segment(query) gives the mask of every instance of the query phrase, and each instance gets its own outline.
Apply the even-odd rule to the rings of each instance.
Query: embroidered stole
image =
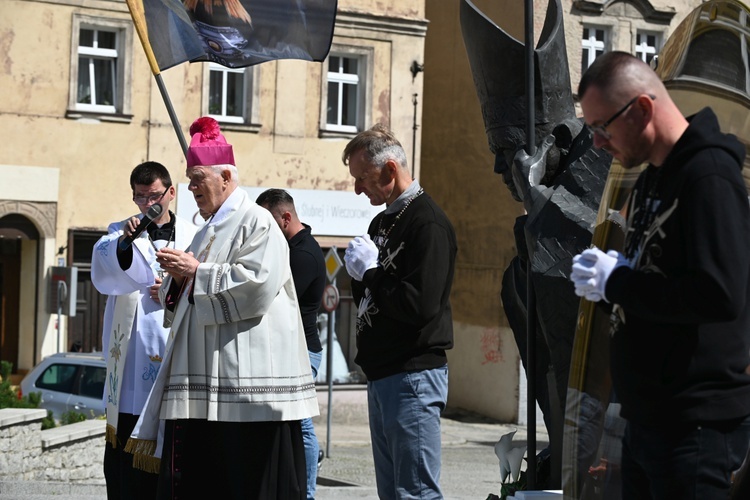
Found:
[[[109,344],[110,348],[107,360],[107,373],[109,374],[106,407],[107,424],[105,438],[115,449],[118,445],[116,433],[119,411],[120,393],[122,385],[122,379],[131,335],[140,293],[136,291],[126,295],[121,295],[116,298]]]
[[[167,318],[165,308],[165,326],[172,326],[161,367],[143,410],[125,447],[125,451],[133,454],[133,467],[137,469],[152,473],[158,473],[160,468],[160,459],[163,447],[164,421],[160,419],[162,400],[170,376],[172,356],[176,339],[175,333],[179,330],[180,324],[188,311],[190,304],[187,299],[193,282],[192,278],[183,282],[174,314]],[[197,260],[204,263],[216,236],[211,234],[208,243],[198,255]],[[202,241],[208,232],[213,233],[214,227],[208,227],[203,236]]]

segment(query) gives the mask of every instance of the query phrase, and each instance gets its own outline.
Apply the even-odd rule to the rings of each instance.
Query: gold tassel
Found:
[[[109,424],[106,425],[105,440],[106,442],[110,443],[113,448],[117,448],[117,443],[116,428]]]
[[[149,473],[158,474],[160,469],[160,459],[156,457],[147,455],[135,454],[133,458],[133,467],[142,471]]]
[[[154,455],[156,451],[157,444],[156,440],[145,440],[133,438],[130,438],[127,443],[125,447],[124,451],[135,455],[137,454]]]
[[[156,451],[157,443],[155,440],[145,440],[130,438],[127,443],[124,450],[129,453],[133,454],[133,467],[145,472],[158,474],[160,467],[160,458],[154,456]]]

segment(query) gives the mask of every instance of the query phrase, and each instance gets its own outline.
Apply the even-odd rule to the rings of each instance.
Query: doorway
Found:
[[[0,238],[0,360],[12,363],[13,367],[13,372],[17,372],[18,364],[19,342],[19,323],[21,251],[21,240],[17,239]]]
[[[29,307],[27,303],[23,308],[29,312],[21,316],[22,301],[20,297],[36,297],[38,273],[37,268],[40,234],[34,223],[26,217],[18,213],[11,213],[0,218],[0,359],[13,363],[12,373],[18,373],[19,363],[21,336],[25,334],[34,337],[34,316],[36,312],[36,305]],[[34,259],[32,265],[24,259]],[[33,239],[36,245],[29,245]]]

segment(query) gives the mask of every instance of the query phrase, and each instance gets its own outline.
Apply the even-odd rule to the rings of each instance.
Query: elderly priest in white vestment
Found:
[[[211,117],[201,117],[189,128],[192,138],[187,157],[189,188],[206,220],[187,250],[165,249],[157,253],[157,259],[167,274],[159,293],[165,308],[165,322],[171,322],[171,333],[163,364],[145,410],[127,446],[137,467],[159,472],[158,498],[191,498],[210,481],[222,499],[304,499],[306,490],[305,459],[300,420],[318,415],[317,400],[289,260],[287,241],[269,212],[255,204],[239,186],[232,149]]]

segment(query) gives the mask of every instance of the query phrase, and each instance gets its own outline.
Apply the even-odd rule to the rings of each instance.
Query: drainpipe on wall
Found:
[[[36,366],[38,361],[37,356],[38,348],[37,344],[38,340],[38,332],[39,320],[38,316],[39,310],[39,295],[40,289],[46,291],[46,287],[42,284],[40,288],[40,269],[42,269],[42,264],[41,251],[42,241],[41,238],[37,240],[36,251],[36,259],[37,263],[35,273],[36,271],[36,279],[37,287],[34,302],[34,322],[33,345],[33,361],[32,366]]]

